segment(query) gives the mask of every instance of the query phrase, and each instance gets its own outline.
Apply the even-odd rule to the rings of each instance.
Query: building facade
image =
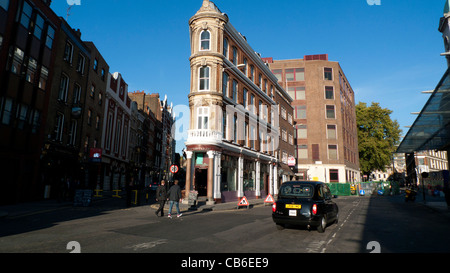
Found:
[[[104,191],[118,190],[125,187],[131,172],[129,168],[129,148],[130,128],[131,106],[131,100],[128,96],[128,86],[120,73],[116,72],[113,74],[109,73],[108,76],[106,91],[104,119],[103,124],[102,155],[102,168],[103,182],[100,188]]]
[[[51,84],[56,51],[55,45],[60,26],[59,18],[50,8],[50,0],[2,0],[0,4],[0,172],[2,173],[0,197],[0,204],[5,204],[33,200],[43,196],[45,186],[39,172],[40,161],[45,133],[48,106],[51,92]]]
[[[326,182],[353,182],[360,181],[359,157],[356,120],[354,93],[348,80],[338,62],[328,61],[328,54],[323,55],[312,55],[306,56],[302,59],[282,60],[264,59],[276,77],[279,84],[287,90],[289,94],[294,100],[292,104],[294,108],[296,155],[297,162],[296,178],[303,180],[318,180]]]
[[[82,183],[85,188],[94,189],[101,184],[103,178],[101,164],[102,151],[101,146],[103,135],[104,116],[106,103],[106,90],[109,71],[109,66],[93,42],[85,40],[84,44],[90,49],[91,60],[86,68],[86,72],[88,75],[88,80],[85,94],[83,102],[81,139],[82,143],[80,151],[82,155],[82,164],[84,175]]]
[[[54,76],[51,86],[50,99],[46,124],[45,129],[45,140],[42,148],[44,155],[41,160],[41,167],[42,177],[46,185],[50,186],[51,197],[64,198],[63,193],[70,193],[76,185],[80,184],[83,177],[82,172],[81,160],[82,156],[80,152],[83,145],[81,136],[83,121],[83,105],[85,100],[90,59],[90,53],[88,49],[81,40],[81,33],[72,29],[64,19],[60,18],[61,25],[59,29],[58,38],[55,44],[57,53],[53,69]]]
[[[286,109],[292,116],[292,109],[287,105],[292,101],[289,96],[278,83],[276,78],[261,58],[248,44],[246,38],[233,27],[227,15],[221,12],[213,2],[204,0],[201,9],[189,20],[191,43],[191,82],[189,98],[190,116],[190,126],[186,143],[186,196],[191,191],[197,191],[199,195],[207,197],[209,203],[235,201],[245,196],[249,198],[261,198],[269,193],[276,194],[279,186],[279,149],[280,135],[279,104],[276,99],[282,99]],[[286,153],[290,155],[292,149],[285,147]],[[293,133],[286,125],[286,131]]]

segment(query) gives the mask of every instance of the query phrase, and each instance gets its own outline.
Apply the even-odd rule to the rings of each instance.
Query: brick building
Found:
[[[51,84],[51,88],[48,111],[45,129],[45,139],[43,147],[43,156],[41,160],[41,174],[45,184],[51,186],[51,197],[56,197],[59,199],[66,196],[61,196],[64,192],[69,194],[72,187],[81,182],[82,176],[80,161],[81,157],[79,153],[83,145],[81,135],[83,121],[82,117],[84,100],[85,100],[89,66],[90,60],[90,53],[88,49],[81,40],[81,33],[72,29],[64,19],[60,18],[60,26],[55,43],[56,51],[56,56],[53,68],[53,80]]]
[[[0,204],[12,203],[33,200],[43,196],[44,184],[39,175],[39,166],[47,117],[47,112],[50,96],[54,62],[56,53],[55,46],[60,25],[59,19],[50,8],[51,0],[13,0],[0,1],[0,172],[2,173],[0,197]]]
[[[282,60],[274,60],[270,58],[264,58],[278,80],[279,84],[285,88],[293,99],[295,127],[295,135],[297,166],[296,175],[297,179],[319,180],[326,182],[351,182],[360,181],[359,158],[355,107],[354,92],[339,63],[328,60],[328,54],[322,55],[312,55],[306,56],[302,59]]]

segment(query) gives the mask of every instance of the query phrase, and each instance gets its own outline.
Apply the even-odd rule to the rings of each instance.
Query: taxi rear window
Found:
[[[292,197],[312,197],[313,195],[313,188],[311,185],[305,184],[292,184],[290,185],[283,185],[280,189],[280,194],[281,196]]]

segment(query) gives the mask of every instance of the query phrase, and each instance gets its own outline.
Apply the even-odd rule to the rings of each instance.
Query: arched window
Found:
[[[210,50],[210,32],[207,30],[205,30],[201,32],[200,39],[200,50]]]
[[[202,66],[204,67],[200,67],[199,74],[199,91],[207,91],[209,90],[210,76],[210,68],[207,66]]]

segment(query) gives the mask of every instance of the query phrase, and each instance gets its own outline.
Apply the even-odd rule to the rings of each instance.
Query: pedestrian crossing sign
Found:
[[[271,194],[269,194],[265,200],[264,202],[267,203],[274,203],[274,200]]]

